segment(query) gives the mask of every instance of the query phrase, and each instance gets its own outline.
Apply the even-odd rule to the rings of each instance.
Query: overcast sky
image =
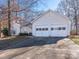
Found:
[[[46,10],[50,9],[55,10],[57,7],[60,0],[43,0],[43,3],[40,4],[40,7],[37,8],[40,10]],[[6,0],[0,0],[0,4],[4,4],[4,1]],[[41,6],[41,4],[42,4],[42,5]]]

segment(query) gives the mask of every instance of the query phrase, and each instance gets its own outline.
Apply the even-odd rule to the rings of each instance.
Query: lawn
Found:
[[[70,39],[75,42],[75,43],[79,45],[79,36],[71,36]]]

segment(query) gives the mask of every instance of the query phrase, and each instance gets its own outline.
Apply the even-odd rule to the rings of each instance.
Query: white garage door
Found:
[[[66,26],[62,25],[52,25],[50,28],[50,36],[54,36],[59,37],[66,36],[67,34]]]
[[[36,26],[36,30],[35,28],[36,32],[35,30],[36,34],[35,32],[36,36],[49,36],[49,30],[48,26]]]
[[[57,37],[66,36],[67,35],[66,32],[66,26],[58,25],[53,25],[49,26],[36,26],[36,30],[35,28],[36,31],[35,32],[36,36],[46,36]]]

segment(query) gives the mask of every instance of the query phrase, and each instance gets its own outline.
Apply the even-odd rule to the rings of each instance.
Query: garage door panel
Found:
[[[40,31],[35,33],[37,34],[35,35],[40,36],[49,36],[48,31],[43,31],[45,32]]]
[[[58,36],[56,37],[60,36],[58,37],[63,36],[67,35],[66,32],[67,32],[66,27],[65,25],[52,25],[50,31],[50,36]]]
[[[41,26],[36,26],[36,35],[39,36],[49,36],[49,30],[48,26],[43,26],[39,25]]]

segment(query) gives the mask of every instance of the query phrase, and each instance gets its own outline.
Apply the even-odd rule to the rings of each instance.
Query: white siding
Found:
[[[11,22],[11,35],[19,35],[19,33],[31,33],[32,31],[31,25],[29,26],[22,26],[21,28],[20,24],[16,23],[15,19],[14,21]]]
[[[11,35],[19,35],[20,31],[20,24],[17,24],[16,21],[12,21],[11,24]]]
[[[21,33],[32,33],[32,29],[30,28],[31,27],[25,26],[21,28]]]
[[[60,36],[67,36],[70,35],[70,29],[71,29],[71,22],[69,21],[69,19],[67,19],[67,18],[61,15],[58,15],[57,13],[53,13],[52,11],[47,12],[47,13],[42,16],[40,18],[33,22],[33,24],[32,24],[32,32],[34,36],[58,36],[59,38]],[[51,32],[50,28],[51,29],[51,27],[65,27],[66,28],[66,30],[61,31],[60,30],[58,31],[58,30],[56,30]],[[40,27],[41,29],[42,27],[46,27],[47,26],[49,30],[48,30],[48,32],[45,32],[45,31],[43,32],[43,31],[39,31],[40,32],[36,31],[36,28]],[[40,33],[42,33],[41,35]],[[46,33],[45,35],[44,33]],[[48,34],[47,34],[48,33]]]

